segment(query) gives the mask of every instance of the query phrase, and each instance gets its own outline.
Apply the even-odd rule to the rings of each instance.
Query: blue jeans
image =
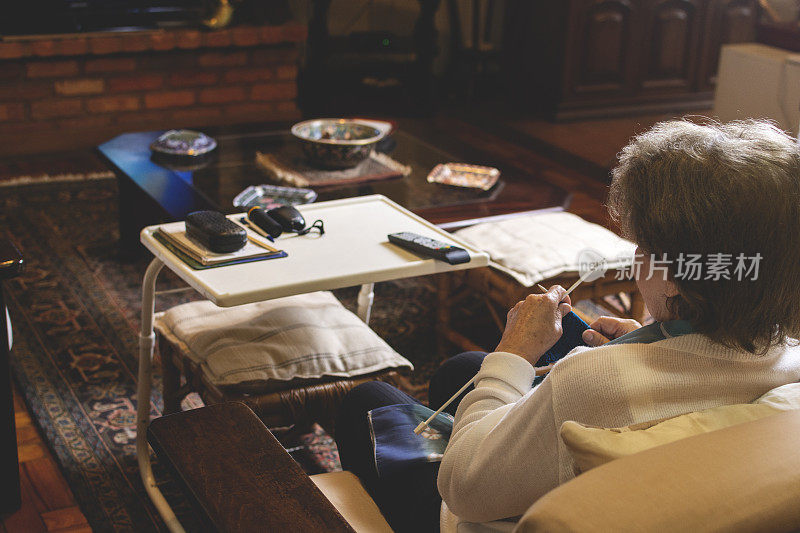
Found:
[[[387,405],[420,403],[419,401],[386,383],[377,381],[365,383],[354,388],[346,395],[337,415],[336,426],[336,441],[343,468],[358,476],[394,531],[438,531],[441,501],[436,484],[440,463],[430,463],[387,478],[378,478],[367,416],[370,410]],[[465,352],[449,359],[436,371],[429,384],[429,408],[436,410],[477,373],[486,354],[482,352]],[[471,387],[444,410],[454,415],[458,404]]]

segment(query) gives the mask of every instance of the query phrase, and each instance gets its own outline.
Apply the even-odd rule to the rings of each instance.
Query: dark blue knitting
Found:
[[[578,317],[574,312],[570,312],[562,317],[562,334],[558,341],[546,352],[539,358],[534,366],[544,366],[556,362],[577,346],[586,346],[586,344],[582,339],[582,332],[589,328],[588,324]]]
[[[545,366],[553,363],[559,360],[576,347],[581,346],[586,346],[586,344],[582,339],[582,332],[589,328],[588,324],[578,317],[574,312],[570,312],[562,317],[562,334],[558,341],[547,351],[539,358],[534,366]],[[536,385],[544,379],[544,376],[537,376],[532,384]]]

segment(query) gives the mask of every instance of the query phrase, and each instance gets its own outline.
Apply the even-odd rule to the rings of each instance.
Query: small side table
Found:
[[[0,485],[2,489],[0,501],[0,514],[10,513],[19,509],[21,505],[20,483],[12,387],[10,365],[10,325],[7,319],[6,309],[3,291],[3,282],[20,274],[24,264],[22,256],[15,246],[7,240],[0,238],[0,440],[0,449],[7,450],[0,459]]]
[[[152,471],[146,431],[150,423],[152,375],[152,363],[155,343],[154,322],[155,286],[159,272],[165,266],[195,290],[220,307],[228,307],[311,292],[362,285],[358,300],[358,316],[367,324],[374,296],[373,283],[420,276],[489,266],[488,254],[478,250],[380,194],[296,206],[307,222],[322,219],[327,233],[321,237],[285,234],[278,238],[275,245],[289,253],[285,258],[247,263],[203,270],[194,270],[171,252],[153,236],[159,226],[148,226],[141,231],[140,241],[154,256],[145,273],[142,286],[142,316],[139,343],[139,366],[137,384],[137,454],[141,477],[148,494],[170,530],[175,533],[185,531],[160,491]],[[389,243],[387,234],[408,231],[464,248],[470,253],[470,262],[454,265],[422,257]],[[167,224],[178,230],[183,222]]]

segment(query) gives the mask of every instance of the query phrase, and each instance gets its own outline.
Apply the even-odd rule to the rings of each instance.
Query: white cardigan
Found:
[[[533,367],[522,358],[509,353],[495,352],[486,357],[476,378],[476,388],[463,399],[457,411],[452,435],[442,461],[437,486],[447,507],[458,519],[459,531],[510,530],[517,518],[537,499],[555,487],[574,477],[572,458],[557,433],[566,419],[604,427],[619,427],[722,405],[751,402],[769,390],[800,379],[800,347],[779,346],[760,356],[724,347],[699,334],[689,334],[646,344],[621,344],[590,348],[577,348],[556,364],[544,381],[532,390]],[[505,522],[484,523],[506,518]]]

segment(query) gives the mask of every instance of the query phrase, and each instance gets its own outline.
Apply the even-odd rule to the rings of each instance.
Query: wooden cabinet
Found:
[[[638,37],[640,13],[639,6],[628,0],[608,0],[600,2],[592,0],[578,0],[573,3],[569,17],[571,26],[576,29],[569,37],[565,66],[565,88],[570,96],[580,98],[595,94],[627,93],[634,90],[637,58],[634,52],[634,45]]]
[[[694,81],[698,62],[698,54],[702,25],[702,16],[704,0],[647,0],[644,7],[643,35],[641,42],[641,54],[639,61],[641,90],[656,90],[670,88],[690,89]]]
[[[716,80],[719,58],[719,52],[723,44],[754,41],[756,36],[756,23],[758,15],[756,3],[750,0],[726,0],[714,2],[706,18],[705,33],[708,37],[704,42],[705,48],[702,55],[704,61],[700,67],[700,89],[712,90]]]
[[[506,68],[519,96],[535,107],[556,118],[562,119],[638,111],[691,108],[710,105],[720,49],[726,43],[749,41],[754,39],[758,0],[567,0],[560,2],[545,0],[509,0],[506,24]]]

